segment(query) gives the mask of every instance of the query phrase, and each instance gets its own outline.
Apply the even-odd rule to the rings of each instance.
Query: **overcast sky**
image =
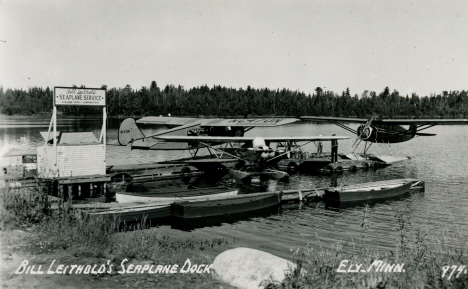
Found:
[[[415,92],[422,96],[449,90],[468,90],[468,0],[446,1],[258,1],[117,1],[113,0],[75,1],[34,1],[0,0],[0,85],[4,88],[17,88],[83,85],[90,87],[123,87],[129,83],[135,90],[148,85],[154,80],[162,87],[168,84],[181,85],[187,89],[205,84],[240,88],[251,87],[286,88],[312,94],[317,86],[339,93],[349,87],[352,94],[360,94],[365,90],[381,92],[387,86],[404,94]]]

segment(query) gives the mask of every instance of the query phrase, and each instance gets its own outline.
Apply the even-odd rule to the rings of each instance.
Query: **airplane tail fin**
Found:
[[[126,118],[121,124],[119,128],[118,135],[118,141],[120,145],[125,146],[129,143],[135,141],[133,140],[144,138],[145,136],[138,126],[137,125],[135,119],[131,118]]]

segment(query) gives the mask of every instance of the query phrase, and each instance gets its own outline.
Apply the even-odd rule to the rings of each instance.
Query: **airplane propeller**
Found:
[[[352,147],[355,147],[358,141],[367,140],[369,139],[373,131],[373,129],[371,126],[372,123],[375,118],[374,114],[365,124],[358,127],[357,132],[358,137],[353,144]]]

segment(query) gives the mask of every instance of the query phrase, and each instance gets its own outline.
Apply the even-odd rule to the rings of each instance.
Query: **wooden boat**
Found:
[[[394,180],[382,181],[365,183],[348,186],[329,188],[325,189],[324,200],[330,202],[350,202],[372,200],[387,198],[398,196],[408,193],[411,189],[418,188],[422,185],[423,187],[423,182],[416,179],[396,179]]]
[[[170,204],[150,203],[145,204],[130,204],[126,206],[97,206],[93,208],[89,206],[81,206],[81,211],[84,215],[93,216],[95,217],[100,216],[113,220],[117,220],[121,223],[126,222],[139,222],[143,220],[170,217],[171,215],[171,211]],[[73,207],[80,208],[78,205]]]
[[[116,193],[116,199],[118,203],[139,202],[158,202],[171,203],[176,201],[193,200],[209,200],[225,198],[225,197],[237,195],[238,191],[239,190],[225,187],[213,187],[215,188],[192,189],[183,188],[167,189],[160,191],[155,191],[144,193],[124,192]]]
[[[201,201],[181,202],[176,202],[171,205],[172,215],[176,217],[188,219],[195,218],[218,216],[249,212],[275,206],[280,204],[282,196],[282,192],[269,192],[265,193],[259,193],[240,195],[218,200]]]
[[[114,175],[118,173],[125,173],[131,176],[133,182],[142,182],[159,180],[166,179],[174,179],[187,177],[189,173],[191,177],[201,176],[203,173],[194,167],[179,163],[147,163],[145,164],[138,164],[116,165],[109,166],[106,168],[107,174]]]
[[[0,179],[7,181],[12,181],[12,182],[30,179],[37,177],[37,152],[17,149],[13,149],[1,156],[0,169]],[[13,185],[14,188],[16,185]]]
[[[203,172],[192,166],[189,166],[185,164],[157,163],[147,163],[149,164],[116,165],[107,167],[107,174],[111,177],[111,181],[107,183],[108,190],[111,194],[124,193],[131,184],[139,183],[154,182],[164,183],[165,182],[173,182],[178,181],[185,184],[195,181],[198,177],[204,174]]]
[[[344,159],[363,161],[370,160],[375,161],[379,163],[383,163],[388,165],[408,160],[411,157],[403,156],[382,155],[368,154],[362,154],[351,153],[347,154],[340,154],[340,157]]]

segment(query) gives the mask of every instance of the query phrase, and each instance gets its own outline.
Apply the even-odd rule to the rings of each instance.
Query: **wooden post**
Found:
[[[53,113],[53,142],[54,160],[54,166],[55,172],[53,173],[56,173],[57,169],[57,120],[57,109],[54,102]],[[55,98],[55,95],[54,96]]]
[[[103,133],[103,151],[104,157],[103,164],[102,175],[105,175],[106,173],[106,125],[107,115],[106,110],[106,106],[103,106],[103,125],[102,129]]]
[[[337,162],[338,150],[338,141],[336,140],[332,140],[331,143],[331,159],[332,163],[336,163]],[[335,134],[332,135],[335,136]]]
[[[68,191],[67,198],[68,201],[72,201],[71,200],[73,196],[73,186],[71,183],[68,187]]]
[[[62,186],[59,182],[58,185],[58,195],[59,199],[63,200],[63,184]]]

